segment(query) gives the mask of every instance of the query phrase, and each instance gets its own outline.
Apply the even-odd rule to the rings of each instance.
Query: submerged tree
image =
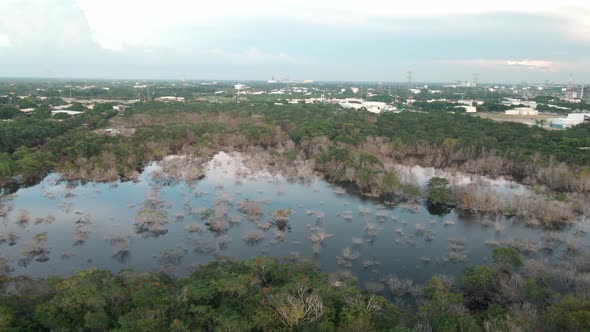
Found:
[[[270,297],[270,302],[279,321],[287,328],[292,329],[304,322],[308,322],[312,323],[320,319],[324,311],[324,307],[321,296],[314,290],[304,283],[298,283],[288,294],[280,293]]]
[[[145,233],[150,234],[156,236],[164,234],[168,231],[164,227],[167,222],[167,218],[168,216],[166,210],[146,206],[138,211],[135,216],[136,224],[136,228],[138,233]]]
[[[289,217],[295,212],[290,209],[277,209],[279,210],[274,210],[272,213],[273,219],[276,221],[288,221]]]
[[[455,198],[452,190],[449,186],[449,182],[447,179],[439,177],[434,177],[429,180],[427,187],[428,192],[427,196],[427,200],[429,207],[429,211],[432,213],[441,215],[449,212],[451,208],[456,206]]]
[[[249,231],[243,236],[243,240],[249,245],[255,245],[260,243],[264,238],[264,233],[260,231]]]
[[[118,235],[106,239],[113,247],[115,251],[112,257],[121,263],[126,262],[130,256],[129,245],[129,237],[127,236]]]
[[[520,268],[523,264],[519,254],[515,249],[506,247],[499,247],[501,248],[496,248],[492,250],[492,256],[494,263],[498,264],[504,268]]]
[[[21,255],[18,264],[26,267],[33,259],[39,262],[45,262],[49,260],[49,255],[50,251],[46,243],[48,238],[47,233],[43,232],[44,233],[38,233],[33,236],[33,241],[25,246],[21,251]]]
[[[162,251],[158,258],[158,262],[160,266],[165,273],[172,274],[176,271],[176,266],[180,264],[185,256],[188,252],[184,247],[178,247],[173,249],[169,249]]]

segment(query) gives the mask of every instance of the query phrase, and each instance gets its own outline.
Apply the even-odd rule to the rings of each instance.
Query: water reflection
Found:
[[[19,190],[16,194],[3,197],[0,204],[0,273],[27,274],[35,276],[69,273],[92,266],[117,271],[128,267],[140,271],[156,271],[183,276],[196,266],[217,259],[244,259],[263,254],[287,257],[312,257],[330,276],[330,282],[338,283],[345,274],[358,276],[361,285],[373,292],[396,291],[400,298],[418,291],[415,286],[434,274],[455,275],[470,265],[487,262],[490,248],[505,244],[517,248],[524,256],[554,259],[584,250],[588,240],[588,226],[585,222],[564,231],[547,232],[540,228],[531,228],[503,217],[486,218],[459,216],[453,211],[430,211],[417,201],[402,202],[396,206],[358,196],[318,178],[301,181],[289,180],[252,162],[246,155],[220,153],[202,168],[199,160],[183,157],[169,157],[162,163],[153,163],[139,176],[138,181],[112,184],[77,184],[60,182],[57,175],[52,175],[36,186]],[[523,191],[521,187],[506,181],[491,181],[468,177],[469,181],[486,184],[501,191]],[[420,176],[427,173],[413,168],[409,173],[417,183],[427,183]],[[468,181],[456,175],[453,181]]]

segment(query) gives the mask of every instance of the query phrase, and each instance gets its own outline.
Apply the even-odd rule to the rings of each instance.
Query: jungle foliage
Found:
[[[547,271],[539,275],[530,269],[522,275],[518,271],[520,259],[518,252],[510,248],[498,248],[493,251],[495,265],[469,267],[454,281],[436,274],[423,287],[413,286],[411,292],[395,304],[381,295],[371,294],[357,288],[355,279],[346,273],[328,276],[319,272],[316,266],[306,260],[261,257],[244,261],[217,261],[196,268],[187,278],[175,279],[166,274],[138,274],[128,270],[115,274],[95,269],[83,270],[70,277],[51,277],[41,280],[22,277],[13,278],[5,277],[0,280],[0,330],[5,331],[288,331],[533,331],[587,331],[590,327],[590,303],[583,293],[575,292],[579,279],[570,285],[571,289],[564,289],[558,274]],[[388,283],[392,298],[400,298],[404,293],[392,283]]]
[[[358,179],[357,184],[365,191],[383,192],[397,185],[395,178],[385,173],[381,160],[386,158],[436,167],[452,167],[494,176],[507,175],[520,180],[527,178],[560,191],[577,191],[572,183],[590,174],[590,124],[583,124],[566,131],[550,131],[515,123],[503,123],[460,114],[441,112],[422,113],[418,112],[387,113],[379,115],[340,108],[334,105],[304,104],[278,106],[262,104],[171,103],[143,102],[135,105],[120,115],[109,107],[98,107],[79,116],[62,120],[50,118],[19,117],[7,122],[0,122],[0,184],[5,184],[19,175],[26,180],[41,177],[52,169],[85,179],[84,174],[96,180],[112,180],[118,177],[127,178],[139,171],[150,161],[171,153],[196,152],[226,148],[239,150],[251,146],[270,148],[288,141],[295,143],[289,158],[296,157],[299,150],[307,158],[316,160],[318,169],[336,180],[348,180],[352,174]],[[534,170],[543,167],[557,168],[558,163],[565,163],[567,176],[548,177],[546,173],[534,175]],[[98,129],[108,127],[134,129],[133,134],[108,136]],[[37,163],[29,160],[39,161],[37,169],[24,166]],[[330,161],[337,161],[340,168],[331,166]],[[353,173],[345,174],[352,167]],[[495,162],[487,162],[491,157]]]

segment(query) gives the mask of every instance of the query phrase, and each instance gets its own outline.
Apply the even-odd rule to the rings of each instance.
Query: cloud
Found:
[[[408,26],[408,20],[441,19],[453,17],[457,20],[438,27],[460,24],[461,20],[483,14],[496,13],[518,13],[530,15],[564,16],[568,13],[590,10],[590,4],[585,0],[565,0],[555,1],[523,0],[515,1],[511,0],[479,1],[455,0],[441,1],[427,0],[396,5],[389,0],[364,0],[360,6],[358,1],[346,0],[259,0],[255,1],[231,0],[202,1],[184,0],[167,0],[163,6],[161,0],[76,0],[78,5],[84,12],[92,29],[94,39],[105,48],[114,49],[136,46],[168,46],[173,43],[182,44],[174,32],[179,27],[193,27],[191,39],[200,41],[211,41],[224,30],[239,30],[236,26],[259,24],[263,21],[272,21],[280,23],[287,21],[293,23],[293,29],[304,29],[306,24],[347,28],[362,27],[390,31],[399,31],[420,28],[414,25]],[[581,15],[579,19],[569,22],[574,25],[582,25],[587,21]],[[465,28],[477,29],[480,24],[475,24]],[[434,31],[429,27],[425,27],[426,31]]]
[[[0,22],[0,34],[5,36],[14,48],[26,50],[45,49],[56,49],[91,48],[95,46],[92,37],[92,33],[83,13],[76,4],[75,0],[55,0],[51,1],[41,0],[1,0],[0,5],[0,11],[2,15]]]
[[[590,44],[590,8],[564,8],[556,13],[561,16],[562,16],[567,23],[564,27],[563,33],[568,36],[570,36],[580,41]]]
[[[3,34],[0,34],[0,48],[5,48],[12,47],[12,44],[10,40],[7,35]]]
[[[537,60],[523,59],[519,60],[509,59],[464,59],[460,60],[450,60],[434,61],[438,64],[448,64],[491,69],[490,67],[518,67],[527,69],[532,71],[547,72],[556,72],[561,67],[560,63],[549,60]]]
[[[269,77],[274,73],[288,73],[292,76],[317,79],[374,80],[404,79],[402,72],[412,69],[425,80],[435,79],[453,81],[478,71],[482,77],[496,75],[497,79],[557,77],[564,72],[589,73],[590,67],[573,63],[590,53],[590,3],[585,0],[521,0],[472,1],[462,0],[409,2],[401,6],[385,0],[364,0],[360,6],[357,0],[258,0],[253,2],[228,0],[203,1],[183,0],[72,0],[0,0],[0,61],[12,64],[1,68],[0,75],[43,75],[50,69],[59,76],[123,77],[175,77],[184,72],[193,73],[192,78],[256,79]],[[446,63],[435,59],[449,59]]]
[[[546,71],[553,72],[557,70],[556,65],[554,62],[546,60],[507,60],[505,65],[512,66],[524,67],[531,70],[540,71]]]

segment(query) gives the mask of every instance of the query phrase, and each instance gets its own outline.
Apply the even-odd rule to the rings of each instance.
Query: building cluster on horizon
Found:
[[[279,78],[281,79],[275,79],[275,78],[274,74],[271,79],[266,82],[269,84],[281,84],[300,83],[307,84],[314,83],[314,81],[309,79],[307,79],[300,81],[293,81],[288,78],[290,77]]]

